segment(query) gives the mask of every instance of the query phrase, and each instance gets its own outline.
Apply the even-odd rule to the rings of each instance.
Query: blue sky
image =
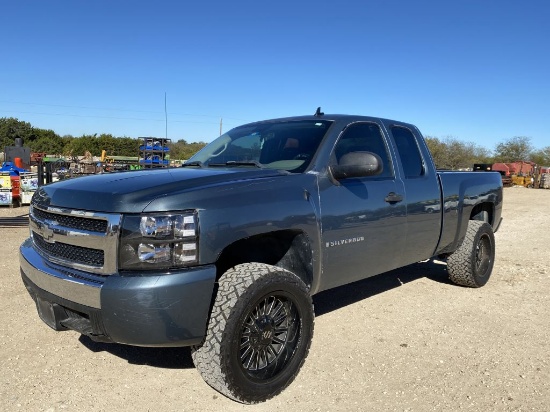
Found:
[[[546,121],[550,113],[550,4],[546,1],[472,0],[450,1],[323,1],[200,1],[11,0],[2,3],[0,18],[0,36],[4,58],[0,65],[0,117],[15,117],[34,126],[76,136],[95,133],[110,133],[116,136],[166,136],[164,101],[167,96],[168,137],[175,140],[210,141],[218,135],[221,117],[224,131],[245,122],[293,115],[312,114],[318,105],[327,113],[365,114],[415,123],[425,135],[443,138],[450,136],[491,149],[513,136],[529,136],[535,149],[550,146],[550,137]]]

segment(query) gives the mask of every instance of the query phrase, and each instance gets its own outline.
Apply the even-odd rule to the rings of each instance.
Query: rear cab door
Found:
[[[443,209],[457,208],[458,204],[450,202],[446,205],[442,205],[440,184],[431,155],[419,130],[414,126],[405,123],[389,121],[384,121],[384,126],[389,134],[392,145],[396,150],[397,163],[404,186],[403,206],[406,210],[407,222],[405,235],[406,241],[404,246],[400,253],[400,266],[411,264],[432,257],[438,244],[441,231]]]

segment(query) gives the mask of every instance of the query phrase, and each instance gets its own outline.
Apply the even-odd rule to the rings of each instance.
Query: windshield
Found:
[[[233,129],[219,137],[188,160],[186,164],[206,167],[227,166],[256,166],[298,172],[305,170],[330,125],[332,121],[316,120],[301,120],[299,121],[275,121],[242,126]]]

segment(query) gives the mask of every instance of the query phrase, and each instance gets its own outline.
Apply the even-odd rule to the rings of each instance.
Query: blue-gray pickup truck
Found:
[[[494,233],[500,225],[503,197],[500,174],[486,173],[437,171],[421,133],[411,124],[373,117],[323,114],[319,109],[315,115],[261,121],[234,128],[203,148],[181,167],[105,174],[63,181],[40,187],[30,203],[30,236],[20,247],[21,275],[43,321],[54,330],[73,329],[96,341],[145,346],[190,346],[194,363],[207,383],[223,394],[242,403],[258,403],[279,394],[295,378],[308,353],[314,330],[313,294],[434,257],[445,259],[451,281],[467,287],[483,287],[492,272],[495,254]]]

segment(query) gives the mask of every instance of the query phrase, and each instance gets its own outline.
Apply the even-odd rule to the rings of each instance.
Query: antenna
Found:
[[[322,113],[321,111],[321,107],[318,107],[314,115],[314,116],[319,117],[324,115],[323,111]]]
[[[164,104],[165,112],[165,137],[167,140],[168,124],[167,107],[167,94],[165,91],[165,100]]]

